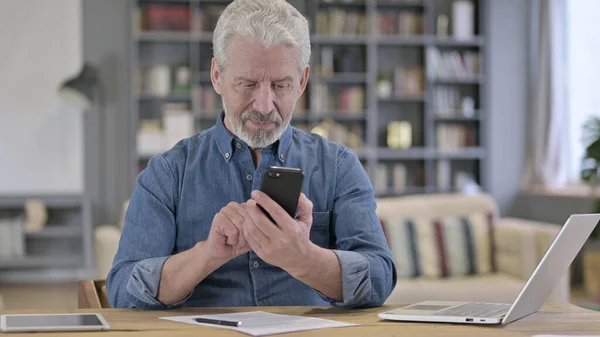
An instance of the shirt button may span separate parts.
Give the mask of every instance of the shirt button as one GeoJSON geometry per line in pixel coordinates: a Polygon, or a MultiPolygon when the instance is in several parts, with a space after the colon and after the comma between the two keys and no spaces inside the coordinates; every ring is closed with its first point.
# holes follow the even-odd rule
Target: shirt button
{"type": "Polygon", "coordinates": [[[253,265],[254,268],[258,268],[259,267],[259,263],[258,262],[254,262],[253,265]]]}
{"type": "Polygon", "coordinates": [[[225,153],[225,158],[229,158],[230,156],[230,154],[229,153],[225,153]]]}
{"type": "Polygon", "coordinates": [[[260,301],[256,304],[258,304],[258,306],[264,306],[264,302],[262,301],[260,301]]]}
{"type": "Polygon", "coordinates": [[[254,177],[250,174],[248,174],[246,178],[248,179],[246,180],[252,180],[253,178],[254,177]]]}
{"type": "Polygon", "coordinates": [[[241,147],[242,147],[240,143],[236,143],[236,147],[239,149],[241,149],[241,147]]]}

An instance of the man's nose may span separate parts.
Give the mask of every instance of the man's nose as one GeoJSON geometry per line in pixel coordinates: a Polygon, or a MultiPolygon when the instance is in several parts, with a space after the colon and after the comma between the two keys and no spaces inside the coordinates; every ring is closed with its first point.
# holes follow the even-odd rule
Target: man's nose
{"type": "Polygon", "coordinates": [[[257,111],[263,114],[268,114],[274,110],[274,104],[273,100],[274,98],[274,94],[272,89],[270,85],[261,85],[258,90],[253,104],[253,108],[257,111]]]}

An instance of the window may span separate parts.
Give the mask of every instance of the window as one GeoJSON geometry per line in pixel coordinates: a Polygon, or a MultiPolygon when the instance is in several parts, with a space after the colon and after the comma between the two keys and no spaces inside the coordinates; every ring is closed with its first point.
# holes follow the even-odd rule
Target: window
{"type": "Polygon", "coordinates": [[[566,14],[567,72],[566,76],[568,128],[568,173],[570,182],[579,182],[580,178],[581,162],[584,154],[585,146],[582,142],[582,126],[590,116],[600,116],[600,29],[598,29],[598,21],[600,17],[600,0],[566,0],[566,14]]]}

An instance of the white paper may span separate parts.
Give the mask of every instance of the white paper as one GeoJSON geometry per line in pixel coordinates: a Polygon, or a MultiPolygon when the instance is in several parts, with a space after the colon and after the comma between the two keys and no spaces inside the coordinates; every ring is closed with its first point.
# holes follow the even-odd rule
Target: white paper
{"type": "Polygon", "coordinates": [[[359,324],[347,323],[311,317],[296,316],[275,314],[260,311],[249,312],[226,314],[204,315],[182,316],[175,316],[159,317],[162,319],[178,322],[205,326],[235,330],[253,336],[261,336],[291,332],[319,329],[341,327],[356,326],[359,324]],[[194,320],[196,318],[208,318],[213,319],[237,321],[241,322],[240,326],[236,327],[199,323],[194,320]]]}

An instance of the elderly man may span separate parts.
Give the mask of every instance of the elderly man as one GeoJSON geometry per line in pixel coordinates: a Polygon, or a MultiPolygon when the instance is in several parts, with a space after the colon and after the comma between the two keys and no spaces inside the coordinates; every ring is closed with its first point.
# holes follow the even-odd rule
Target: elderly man
{"type": "Polygon", "coordinates": [[[307,20],[292,6],[283,0],[235,0],[227,7],[218,21],[213,38],[214,55],[211,72],[214,89],[222,98],[224,110],[212,128],[182,141],[164,153],[154,156],[139,177],[126,214],[123,234],[107,282],[110,304],[114,307],[130,307],[146,309],[166,309],[187,306],[322,305],[361,307],[382,305],[396,284],[396,269],[376,214],[373,188],[358,159],[349,149],[289,125],[296,102],[305,90],[309,76],[310,40],[307,20]],[[293,218],[265,194],[258,191],[264,170],[269,166],[300,168],[305,175],[297,216],[293,218]],[[272,217],[273,222],[261,211],[260,206],[272,217]]]}

